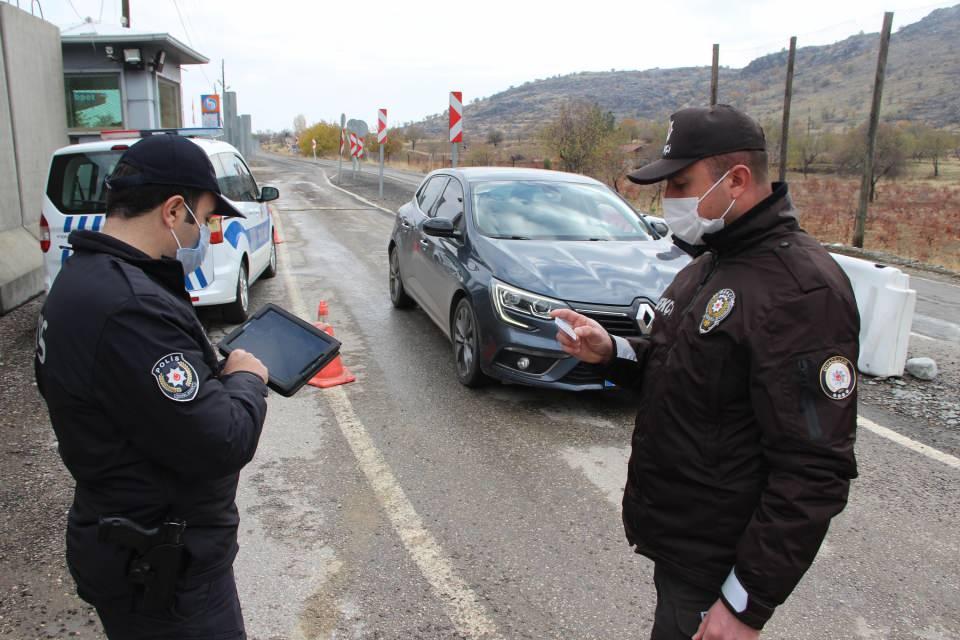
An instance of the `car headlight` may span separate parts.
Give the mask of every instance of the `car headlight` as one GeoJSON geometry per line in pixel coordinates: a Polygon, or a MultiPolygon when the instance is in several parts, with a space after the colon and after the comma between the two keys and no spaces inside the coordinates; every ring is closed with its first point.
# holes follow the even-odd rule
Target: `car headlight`
{"type": "Polygon", "coordinates": [[[526,329],[533,329],[530,325],[523,323],[520,318],[535,318],[548,321],[553,320],[549,312],[561,308],[570,308],[564,302],[529,292],[492,279],[492,294],[495,307],[500,318],[506,323],[526,329]]]}

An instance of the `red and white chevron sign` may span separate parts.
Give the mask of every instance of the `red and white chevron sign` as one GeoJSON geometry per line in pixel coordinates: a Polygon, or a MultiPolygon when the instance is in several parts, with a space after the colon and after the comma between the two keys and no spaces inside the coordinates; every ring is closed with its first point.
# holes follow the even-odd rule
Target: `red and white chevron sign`
{"type": "Polygon", "coordinates": [[[344,149],[345,139],[344,131],[342,128],[340,131],[340,136],[339,151],[342,156],[342,154],[344,149]]]}
{"type": "Polygon", "coordinates": [[[378,110],[378,125],[377,140],[379,145],[385,144],[388,138],[387,131],[387,109],[383,108],[378,110]]]}
{"type": "Polygon", "coordinates": [[[362,158],[364,154],[364,139],[351,131],[349,138],[350,144],[350,153],[353,158],[362,158]]]}
{"type": "Polygon", "coordinates": [[[449,122],[450,143],[458,143],[462,142],[462,116],[463,112],[462,97],[462,92],[456,91],[450,93],[449,122]]]}
{"type": "Polygon", "coordinates": [[[349,135],[350,153],[350,157],[358,157],[357,152],[359,147],[358,142],[358,138],[355,133],[351,132],[349,135]]]}

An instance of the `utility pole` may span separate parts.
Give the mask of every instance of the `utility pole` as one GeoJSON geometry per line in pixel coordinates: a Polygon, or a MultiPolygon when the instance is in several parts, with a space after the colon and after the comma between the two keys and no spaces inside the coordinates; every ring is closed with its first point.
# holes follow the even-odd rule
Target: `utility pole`
{"type": "Polygon", "coordinates": [[[718,90],[719,53],[719,44],[713,44],[712,74],[711,77],[711,90],[710,105],[713,106],[717,104],[718,90]]]}
{"type": "Polygon", "coordinates": [[[122,26],[129,28],[131,27],[130,18],[130,9],[129,0],[122,0],[121,4],[122,12],[122,26]]]}
{"type": "Polygon", "coordinates": [[[788,158],[789,126],[791,105],[792,97],[792,89],[797,38],[794,35],[790,40],[790,47],[788,59],[787,73],[785,94],[783,112],[783,118],[781,136],[780,160],[779,175],[779,181],[783,183],[786,179],[786,175],[788,158]]]}
{"type": "Polygon", "coordinates": [[[224,93],[228,90],[225,82],[225,61],[226,60],[222,59],[221,64],[221,86],[224,93]]]}
{"type": "Polygon", "coordinates": [[[868,127],[866,150],[863,173],[859,196],[859,203],[856,217],[854,233],[852,242],[855,247],[863,248],[868,204],[873,182],[873,158],[875,151],[876,140],[887,56],[892,25],[893,12],[886,12],[884,16],[871,111],[868,127]]]}

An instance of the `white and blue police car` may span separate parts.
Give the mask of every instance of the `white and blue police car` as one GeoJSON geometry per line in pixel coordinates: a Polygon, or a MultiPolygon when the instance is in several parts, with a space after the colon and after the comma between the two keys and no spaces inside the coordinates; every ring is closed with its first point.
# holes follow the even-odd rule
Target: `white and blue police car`
{"type": "Polygon", "coordinates": [[[40,221],[41,247],[44,254],[47,291],[72,251],[66,239],[73,230],[101,230],[104,223],[106,194],[104,181],[111,173],[125,150],[145,135],[173,133],[186,136],[205,151],[213,165],[222,192],[247,218],[213,218],[209,223],[211,230],[211,246],[201,267],[185,277],[185,285],[195,306],[222,306],[224,320],[238,324],[246,319],[249,306],[249,286],[259,278],[273,277],[278,269],[272,215],[267,203],[279,197],[279,192],[273,187],[259,187],[243,157],[234,146],[207,136],[217,135],[221,129],[188,129],[174,130],[106,131],[101,134],[101,140],[71,145],[57,150],[52,154],[40,221]]]}

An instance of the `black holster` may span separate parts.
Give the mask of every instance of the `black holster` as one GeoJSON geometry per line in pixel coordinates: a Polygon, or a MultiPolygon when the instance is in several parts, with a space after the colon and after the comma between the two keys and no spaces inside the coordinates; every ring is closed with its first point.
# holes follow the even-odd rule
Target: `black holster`
{"type": "Polygon", "coordinates": [[[146,528],[129,519],[117,516],[101,516],[99,520],[98,541],[106,543],[111,543],[132,551],[133,555],[127,570],[127,579],[134,585],[142,586],[142,597],[135,605],[135,610],[150,613],[164,613],[171,611],[175,600],[176,584],[184,563],[184,546],[182,542],[182,535],[186,525],[183,521],[171,519],[154,528],[146,528]]]}

